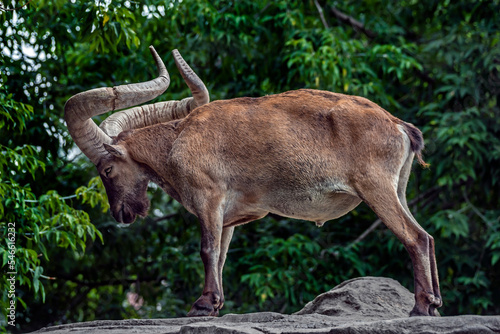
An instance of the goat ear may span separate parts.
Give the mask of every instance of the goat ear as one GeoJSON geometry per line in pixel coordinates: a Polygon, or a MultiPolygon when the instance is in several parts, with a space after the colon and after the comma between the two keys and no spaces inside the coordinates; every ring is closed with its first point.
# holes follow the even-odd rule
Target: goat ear
{"type": "Polygon", "coordinates": [[[116,145],[111,145],[104,143],[104,147],[108,152],[116,157],[118,157],[120,158],[125,156],[125,151],[122,146],[116,145]]]}

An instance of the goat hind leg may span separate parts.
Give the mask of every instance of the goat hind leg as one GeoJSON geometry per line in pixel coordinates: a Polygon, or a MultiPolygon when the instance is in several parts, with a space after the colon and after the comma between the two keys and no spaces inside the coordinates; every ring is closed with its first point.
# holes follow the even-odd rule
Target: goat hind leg
{"type": "Polygon", "coordinates": [[[439,311],[438,313],[437,308],[442,306],[442,301],[441,294],[439,286],[439,281],[436,261],[435,254],[434,240],[431,236],[429,239],[429,254],[431,269],[431,273],[433,286],[433,290],[435,298],[434,303],[430,307],[429,311],[430,315],[440,316],[439,311]]]}
{"type": "Polygon", "coordinates": [[[431,250],[430,244],[432,237],[424,231],[407,211],[400,202],[395,190],[390,181],[385,182],[379,179],[379,187],[374,188],[372,183],[368,190],[358,189],[359,195],[372,209],[384,223],[396,236],[404,245],[410,255],[412,262],[414,271],[415,297],[415,305],[413,309],[410,313],[411,316],[422,315],[435,315],[434,311],[437,304],[440,304],[440,298],[434,294],[434,288],[430,254],[431,250]]]}
{"type": "MultiPolygon", "coordinates": [[[[420,226],[409,210],[409,209],[406,203],[406,199],[402,200],[398,193],[400,201],[401,202],[406,214],[411,220],[414,226],[421,230],[420,233],[425,233],[428,243],[426,248],[429,261],[431,281],[432,283],[432,290],[434,297],[433,301],[429,307],[429,315],[434,315],[439,316],[439,313],[436,308],[442,306],[442,301],[441,294],[439,286],[439,281],[436,258],[435,257],[435,250],[434,241],[433,237],[424,231],[420,226]]],[[[425,249],[425,247],[422,248],[425,249]]]]}
{"type": "MultiPolygon", "coordinates": [[[[429,314],[439,316],[439,312],[435,309],[443,305],[439,285],[439,280],[436,259],[435,257],[434,240],[432,236],[428,235],[428,256],[430,261],[431,277],[433,287],[434,301],[429,310],[429,314]]],[[[408,217],[412,220],[413,224],[421,228],[416,220],[411,213],[406,200],[406,189],[411,170],[414,154],[410,154],[407,158],[402,167],[400,173],[398,182],[397,193],[398,198],[408,217]]]]}

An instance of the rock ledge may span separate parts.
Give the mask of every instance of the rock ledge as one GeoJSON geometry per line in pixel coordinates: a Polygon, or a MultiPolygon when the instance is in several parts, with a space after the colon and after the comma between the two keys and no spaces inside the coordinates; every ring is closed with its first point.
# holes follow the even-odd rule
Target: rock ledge
{"type": "Polygon", "coordinates": [[[34,333],[64,334],[68,333],[77,334],[123,334],[139,333],[148,334],[205,333],[283,334],[288,333],[293,334],[354,333],[359,334],[398,333],[409,334],[424,333],[428,334],[439,333],[453,334],[478,333],[500,333],[500,316],[479,316],[469,315],[446,317],[407,317],[414,303],[413,295],[396,281],[388,278],[378,277],[365,277],[346,281],[327,292],[320,295],[298,312],[291,315],[267,312],[244,314],[228,314],[218,318],[209,317],[158,319],[135,319],[111,321],[96,321],[63,325],[44,328],[34,333]]]}

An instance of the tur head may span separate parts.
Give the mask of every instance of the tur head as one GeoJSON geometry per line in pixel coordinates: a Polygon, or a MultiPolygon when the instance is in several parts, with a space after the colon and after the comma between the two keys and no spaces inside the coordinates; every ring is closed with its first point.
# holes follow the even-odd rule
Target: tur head
{"type": "Polygon", "coordinates": [[[106,190],[113,216],[117,221],[125,223],[132,223],[137,215],[146,216],[150,204],[146,192],[151,175],[147,166],[135,161],[129,156],[125,147],[118,140],[125,131],[144,127],[185,117],[190,112],[197,107],[209,102],[209,93],[202,81],[187,64],[177,50],[172,51],[177,66],[181,74],[194,96],[180,101],[170,101],[129,108],[151,100],[162,94],[169,87],[170,77],[162,60],[151,45],[150,50],[156,63],[159,75],[156,79],[146,82],[110,87],[97,88],[74,95],[66,103],[64,116],[70,134],[77,145],[86,156],[96,165],[106,190]],[[110,116],[98,127],[91,118],[94,116],[119,109],[124,109],[110,116]]]}

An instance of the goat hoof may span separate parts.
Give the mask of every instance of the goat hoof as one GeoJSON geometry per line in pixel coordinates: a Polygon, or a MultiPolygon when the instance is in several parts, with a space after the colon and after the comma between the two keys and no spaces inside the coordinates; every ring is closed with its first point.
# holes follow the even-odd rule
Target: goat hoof
{"type": "Polygon", "coordinates": [[[415,305],[415,306],[410,313],[410,317],[419,316],[440,316],[439,312],[438,311],[435,306],[436,305],[430,305],[425,308],[425,310],[422,310],[415,305]]]}
{"type": "Polygon", "coordinates": [[[205,306],[193,305],[191,309],[186,316],[191,317],[211,316],[217,316],[216,313],[219,313],[215,311],[211,305],[209,306],[205,306]]]}
{"type": "Polygon", "coordinates": [[[187,316],[189,317],[210,316],[218,316],[218,309],[214,308],[214,306],[206,296],[201,296],[192,306],[190,311],[188,312],[187,316]]]}
{"type": "Polygon", "coordinates": [[[430,305],[429,311],[429,315],[432,316],[440,317],[441,316],[439,312],[436,308],[437,307],[431,306],[430,305]]]}
{"type": "Polygon", "coordinates": [[[415,308],[410,312],[410,317],[421,316],[428,316],[430,315],[426,312],[423,312],[415,308]]]}

